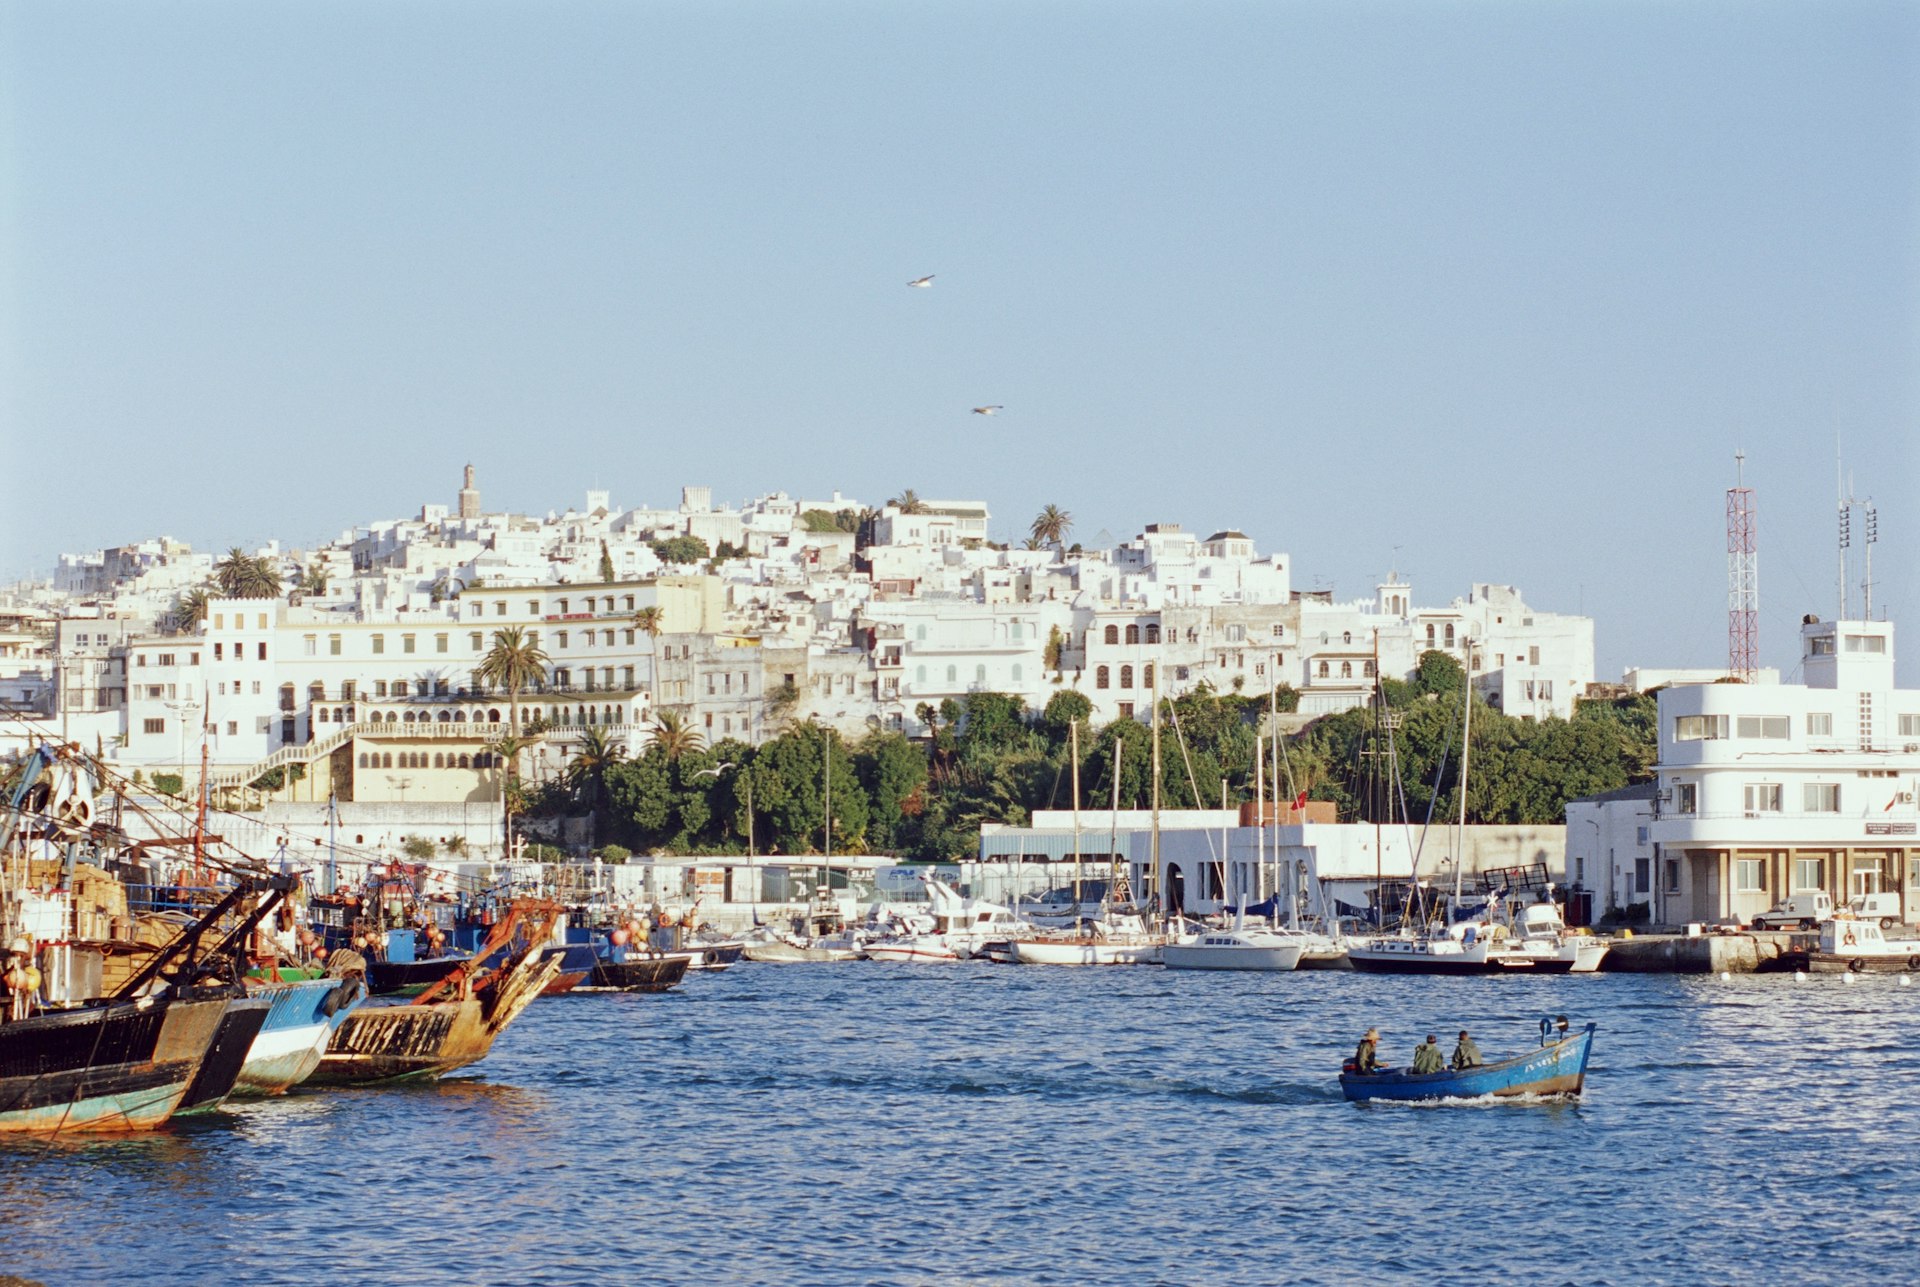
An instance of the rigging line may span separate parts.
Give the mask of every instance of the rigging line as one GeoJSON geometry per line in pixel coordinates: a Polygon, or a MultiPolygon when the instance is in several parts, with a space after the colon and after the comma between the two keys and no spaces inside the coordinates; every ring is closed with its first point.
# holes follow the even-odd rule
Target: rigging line
{"type": "MultiPolygon", "coordinates": [[[[1174,703],[1168,699],[1167,706],[1180,748],[1193,797],[1195,810],[1203,808],[1186,742],[1174,703]]],[[[1203,829],[1202,833],[1207,843],[1210,859],[1217,863],[1220,857],[1215,851],[1211,829],[1203,829]]]]}

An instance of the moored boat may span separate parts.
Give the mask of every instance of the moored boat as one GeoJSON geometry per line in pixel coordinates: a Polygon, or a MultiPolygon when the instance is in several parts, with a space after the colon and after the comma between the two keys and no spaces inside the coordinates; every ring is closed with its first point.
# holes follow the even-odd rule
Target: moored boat
{"type": "Polygon", "coordinates": [[[1821,922],[1816,949],[1804,954],[1803,968],[1815,973],[1850,973],[1877,972],[1906,973],[1920,970],[1920,941],[1887,941],[1880,925],[1871,921],[1840,918],[1821,922]]]}
{"type": "Polygon", "coordinates": [[[597,959],[589,982],[582,984],[578,990],[588,991],[663,992],[682,982],[690,965],[685,955],[643,955],[633,954],[621,959],[602,957],[597,959]]]}
{"type": "Polygon", "coordinates": [[[216,1032],[221,1008],[182,1008],[177,1014],[169,998],[161,996],[98,1003],[0,1023],[0,1133],[36,1133],[134,1131],[153,1128],[165,1122],[183,1099],[216,1032]]]}
{"type": "Polygon", "coordinates": [[[1185,943],[1169,943],[1163,950],[1163,963],[1168,969],[1288,972],[1297,969],[1309,945],[1303,935],[1250,926],[1237,929],[1208,931],[1185,943]]]}
{"type": "Polygon", "coordinates": [[[1344,1066],[1339,1078],[1344,1097],[1351,1102],[1535,1097],[1546,1098],[1572,1098],[1581,1095],[1596,1024],[1589,1023],[1579,1032],[1569,1033],[1566,1017],[1540,1020],[1540,1047],[1515,1056],[1458,1070],[1446,1069],[1431,1073],[1417,1073],[1400,1069],[1383,1069],[1369,1073],[1355,1072],[1351,1060],[1344,1066]]]}
{"type": "Polygon", "coordinates": [[[445,1074],[484,1058],[501,1032],[532,1002],[560,971],[561,961],[544,953],[548,937],[561,912],[558,905],[541,900],[515,899],[473,959],[483,963],[510,947],[497,964],[467,966],[409,1001],[373,1001],[354,1010],[333,1036],[317,1070],[309,1080],[313,1084],[355,1084],[428,1078],[445,1074]]]}
{"type": "Polygon", "coordinates": [[[233,1093],[240,1096],[278,1095],[302,1083],[317,1069],[334,1032],[366,997],[364,985],[359,979],[324,978],[256,985],[257,994],[271,1005],[266,1020],[240,1070],[233,1093]]]}
{"type": "Polygon", "coordinates": [[[560,961],[560,969],[543,990],[543,995],[561,995],[571,991],[591,978],[597,958],[591,943],[569,943],[562,945],[551,945],[544,949],[543,958],[560,961]]]}

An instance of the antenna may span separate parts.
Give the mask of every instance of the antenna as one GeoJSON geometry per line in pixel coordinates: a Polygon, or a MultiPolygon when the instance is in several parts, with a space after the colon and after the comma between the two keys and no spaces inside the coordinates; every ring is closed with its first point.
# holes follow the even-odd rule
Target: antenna
{"type": "Polygon", "coordinates": [[[1863,596],[1863,619],[1871,621],[1872,617],[1872,595],[1873,585],[1872,562],[1873,549],[1877,541],[1877,509],[1870,498],[1863,503],[1865,547],[1864,553],[1863,596]]]}
{"type": "Polygon", "coordinates": [[[1753,491],[1744,486],[1744,449],[1736,451],[1737,486],[1726,492],[1728,571],[1728,667],[1730,674],[1746,682],[1751,682],[1758,667],[1758,643],[1757,634],[1758,598],[1757,544],[1753,491]]]}

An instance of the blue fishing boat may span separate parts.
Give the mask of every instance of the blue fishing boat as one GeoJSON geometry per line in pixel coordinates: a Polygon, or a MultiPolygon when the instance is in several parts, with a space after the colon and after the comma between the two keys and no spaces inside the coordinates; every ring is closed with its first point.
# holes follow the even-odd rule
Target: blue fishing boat
{"type": "Polygon", "coordinates": [[[361,979],[324,977],[275,983],[255,981],[256,994],[271,1005],[264,1026],[255,1039],[236,1080],[235,1095],[279,1095],[304,1081],[318,1068],[332,1036],[367,995],[361,979]]]}
{"type": "Polygon", "coordinates": [[[1383,1069],[1370,1073],[1356,1073],[1350,1060],[1338,1078],[1345,1098],[1352,1102],[1498,1098],[1533,1096],[1547,1098],[1572,1098],[1580,1096],[1596,1024],[1570,1034],[1566,1017],[1540,1020],[1540,1047],[1516,1056],[1459,1070],[1444,1070],[1425,1074],[1396,1069],[1383,1069]]]}

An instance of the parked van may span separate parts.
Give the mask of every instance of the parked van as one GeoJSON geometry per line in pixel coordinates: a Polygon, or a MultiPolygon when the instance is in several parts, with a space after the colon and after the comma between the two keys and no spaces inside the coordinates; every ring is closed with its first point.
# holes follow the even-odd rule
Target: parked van
{"type": "Polygon", "coordinates": [[[1876,922],[1883,928],[1898,923],[1901,918],[1900,899],[1897,894],[1886,892],[1856,895],[1848,902],[1848,909],[1855,919],[1876,922]]]}
{"type": "Polygon", "coordinates": [[[1792,927],[1812,929],[1820,922],[1833,918],[1834,906],[1829,895],[1821,891],[1795,893],[1765,913],[1757,914],[1752,918],[1752,928],[1758,930],[1792,927]]]}

